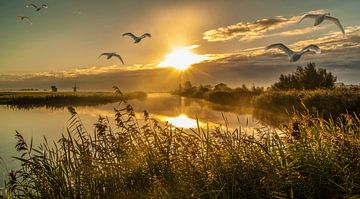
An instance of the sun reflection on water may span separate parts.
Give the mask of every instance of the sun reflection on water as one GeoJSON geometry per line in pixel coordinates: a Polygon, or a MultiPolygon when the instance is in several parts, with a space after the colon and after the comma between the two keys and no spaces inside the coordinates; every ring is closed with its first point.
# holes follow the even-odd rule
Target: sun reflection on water
{"type": "MultiPolygon", "coordinates": [[[[172,125],[179,128],[193,128],[197,127],[197,121],[194,119],[189,118],[189,117],[184,114],[182,114],[176,117],[170,117],[166,118],[166,121],[170,123],[172,125]]],[[[198,124],[201,126],[201,123],[198,124]]]]}

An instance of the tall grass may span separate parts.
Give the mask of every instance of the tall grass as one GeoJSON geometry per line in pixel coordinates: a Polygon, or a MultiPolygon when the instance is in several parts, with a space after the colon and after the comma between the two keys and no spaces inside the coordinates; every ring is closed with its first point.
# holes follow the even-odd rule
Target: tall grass
{"type": "Polygon", "coordinates": [[[341,119],[327,120],[311,115],[299,115],[288,124],[283,126],[280,131],[260,129],[254,132],[244,132],[241,128],[232,130],[225,128],[205,129],[199,128],[188,131],[176,128],[168,124],[161,125],[145,111],[141,123],[135,115],[132,106],[123,100],[114,110],[116,128],[112,128],[107,118],[99,117],[92,133],[86,131],[75,109],[69,108],[71,116],[66,134],[56,143],[49,143],[45,140],[40,146],[34,146],[23,138],[20,133],[16,134],[19,156],[15,158],[21,162],[21,168],[11,172],[4,189],[4,196],[11,198],[161,198],[352,198],[360,197],[360,118],[347,116],[341,119]]]}

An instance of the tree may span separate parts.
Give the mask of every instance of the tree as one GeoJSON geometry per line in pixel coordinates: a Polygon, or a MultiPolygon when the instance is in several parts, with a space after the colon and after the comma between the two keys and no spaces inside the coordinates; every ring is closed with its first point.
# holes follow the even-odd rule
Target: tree
{"type": "Polygon", "coordinates": [[[327,72],[326,69],[321,68],[317,69],[315,63],[309,63],[305,68],[299,66],[294,73],[286,75],[282,74],[280,76],[279,81],[272,85],[272,88],[278,90],[302,89],[307,90],[314,90],[320,88],[325,89],[329,89],[333,88],[336,81],[336,76],[333,76],[331,72],[327,72]]]}

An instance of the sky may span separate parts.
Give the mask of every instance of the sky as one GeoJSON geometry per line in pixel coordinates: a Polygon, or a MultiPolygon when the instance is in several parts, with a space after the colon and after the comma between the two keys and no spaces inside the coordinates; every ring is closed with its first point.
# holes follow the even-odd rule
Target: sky
{"type": "Polygon", "coordinates": [[[107,90],[116,85],[125,90],[163,91],[175,89],[179,82],[189,80],[196,84],[214,84],[222,82],[234,87],[244,84],[251,85],[268,86],[275,82],[282,73],[289,73],[295,70],[297,66],[304,66],[310,62],[315,62],[318,67],[324,68],[336,75],[339,82],[350,84],[359,84],[360,68],[360,25],[359,0],[304,0],[300,1],[286,0],[175,0],[121,0],[0,0],[0,89],[37,88],[48,88],[53,84],[64,90],[71,89],[75,80],[82,90],[107,90]],[[306,54],[299,62],[290,63],[285,54],[275,50],[267,51],[263,48],[273,43],[284,43],[294,50],[300,50],[307,45],[316,44],[323,50],[321,55],[306,54]],[[176,70],[172,67],[162,66],[171,52],[183,52],[192,52],[200,56],[189,69],[182,71],[176,70]],[[326,12],[340,19],[346,31],[346,38],[342,36],[339,28],[330,22],[325,22],[314,28],[312,19],[308,19],[299,24],[297,23],[304,14],[326,12]],[[136,45],[130,38],[121,36],[125,31],[140,35],[146,32],[151,33],[152,37],[144,39],[136,45]],[[124,60],[124,66],[116,59],[97,58],[104,52],[117,52],[124,60]],[[37,12],[25,6],[31,3],[47,4],[48,8],[37,12]],[[18,15],[31,17],[32,24],[16,19],[18,15]]]}

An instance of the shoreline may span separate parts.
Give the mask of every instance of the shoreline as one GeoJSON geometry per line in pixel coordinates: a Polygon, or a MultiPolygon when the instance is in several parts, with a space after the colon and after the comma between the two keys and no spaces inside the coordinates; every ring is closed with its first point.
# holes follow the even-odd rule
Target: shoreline
{"type": "Polygon", "coordinates": [[[0,105],[6,105],[26,108],[26,107],[49,106],[55,107],[70,106],[87,106],[104,104],[121,101],[121,100],[140,99],[144,99],[147,97],[147,93],[138,91],[136,92],[127,92],[119,95],[114,92],[36,92],[30,91],[32,92],[0,92],[0,105]]]}

